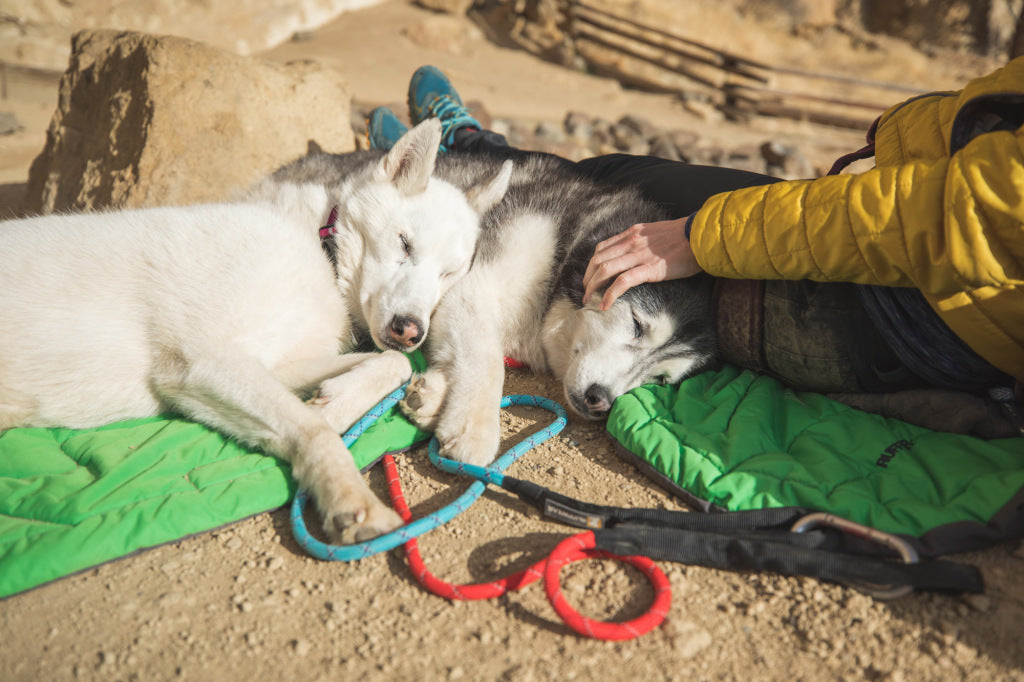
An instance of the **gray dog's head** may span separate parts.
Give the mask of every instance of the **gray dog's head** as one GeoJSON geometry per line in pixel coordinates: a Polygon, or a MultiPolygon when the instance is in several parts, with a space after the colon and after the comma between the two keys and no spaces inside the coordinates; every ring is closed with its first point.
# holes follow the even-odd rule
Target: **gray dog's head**
{"type": "Polygon", "coordinates": [[[631,288],[606,311],[599,309],[600,294],[596,294],[585,306],[567,297],[556,299],[548,315],[544,346],[555,375],[562,381],[567,399],[573,410],[590,420],[606,417],[615,399],[624,393],[643,384],[655,383],[662,384],[675,383],[713,365],[716,352],[714,322],[710,309],[709,282],[704,278],[641,285],[631,288]]]}

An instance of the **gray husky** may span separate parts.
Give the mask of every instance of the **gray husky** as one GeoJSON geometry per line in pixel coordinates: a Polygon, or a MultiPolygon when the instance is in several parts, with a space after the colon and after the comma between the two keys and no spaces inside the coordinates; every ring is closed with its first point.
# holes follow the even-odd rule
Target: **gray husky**
{"type": "MultiPolygon", "coordinates": [[[[526,363],[535,371],[552,373],[562,384],[569,407],[587,419],[604,419],[616,397],[644,383],[675,383],[714,364],[716,353],[709,280],[700,278],[633,287],[606,311],[599,310],[599,297],[583,302],[582,276],[597,244],[632,224],[666,219],[660,208],[630,188],[610,187],[583,177],[553,156],[519,155],[507,196],[484,216],[475,260],[469,274],[447,294],[434,313],[434,334],[427,348],[432,370],[413,380],[402,406],[417,423],[435,429],[446,456],[465,462],[489,462],[498,451],[500,434],[498,409],[503,383],[503,354],[526,363]]],[[[458,186],[466,186],[500,162],[489,157],[448,155],[439,159],[437,174],[458,186]]]]}
{"type": "MultiPolygon", "coordinates": [[[[568,406],[586,419],[603,419],[618,396],[644,383],[674,383],[714,365],[716,353],[710,279],[696,278],[633,287],[604,312],[599,307],[599,295],[584,303],[582,277],[597,244],[633,224],[667,219],[660,208],[631,188],[607,186],[581,176],[556,157],[532,154],[518,156],[507,196],[484,216],[474,263],[469,274],[447,293],[434,313],[434,335],[426,347],[432,370],[413,380],[402,406],[417,423],[435,430],[446,456],[473,463],[489,462],[498,452],[500,433],[498,408],[504,380],[502,354],[527,363],[534,371],[551,373],[562,383],[568,406]]],[[[439,158],[437,173],[456,186],[467,186],[501,162],[494,157],[450,155],[439,158]]]]}
{"type": "MultiPolygon", "coordinates": [[[[616,397],[644,383],[673,383],[709,367],[715,360],[714,326],[710,304],[710,280],[698,278],[633,287],[606,312],[598,309],[599,298],[583,304],[582,276],[597,243],[635,223],[666,219],[661,210],[633,189],[605,186],[581,176],[556,157],[534,154],[511,154],[515,163],[507,193],[484,217],[471,271],[449,290],[436,308],[425,348],[431,369],[411,382],[402,408],[420,426],[436,432],[444,455],[466,463],[489,463],[497,454],[500,436],[499,408],[504,376],[503,355],[526,363],[536,372],[549,372],[562,382],[569,407],[587,419],[604,419],[616,397]]],[[[452,154],[440,156],[434,173],[443,180],[469,191],[505,169],[510,162],[494,156],[452,154]]],[[[358,156],[318,155],[304,159],[287,171],[293,175],[325,178],[342,177],[358,156]]],[[[372,158],[377,152],[362,153],[372,158]]]]}

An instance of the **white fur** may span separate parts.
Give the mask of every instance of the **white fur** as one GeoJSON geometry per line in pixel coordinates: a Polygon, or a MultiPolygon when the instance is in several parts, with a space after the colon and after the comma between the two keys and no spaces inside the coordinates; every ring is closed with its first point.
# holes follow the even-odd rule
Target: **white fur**
{"type": "Polygon", "coordinates": [[[368,329],[377,345],[410,349],[417,344],[393,338],[388,329],[397,315],[418,319],[423,333],[442,294],[468,270],[479,228],[479,214],[504,194],[507,172],[474,195],[472,207],[462,191],[431,177],[441,130],[434,119],[410,131],[379,163],[328,192],[322,185],[264,181],[246,199],[235,203],[39,217],[0,223],[0,431],[17,426],[91,427],[115,420],[175,411],[292,462],[295,478],[316,500],[331,538],[352,542],[397,527],[401,521],[369,491],[337,434],[411,374],[407,359],[397,352],[342,356],[357,328],[368,329]],[[333,205],[340,204],[337,274],[322,250],[318,231],[333,205]],[[295,393],[320,386],[319,397],[305,404],[295,393]]]}
{"type": "Polygon", "coordinates": [[[496,421],[495,408],[500,402],[504,376],[502,357],[507,352],[543,368],[543,355],[537,340],[542,318],[542,308],[536,302],[544,298],[555,247],[554,225],[548,216],[527,213],[517,217],[513,228],[520,248],[502,250],[498,257],[486,263],[477,262],[469,273],[447,294],[435,313],[436,334],[430,348],[431,370],[409,387],[403,407],[408,415],[422,427],[436,430],[445,454],[460,461],[483,464],[493,460],[499,446],[500,428],[496,421]],[[419,406],[413,409],[407,401],[412,395],[419,406]]]}

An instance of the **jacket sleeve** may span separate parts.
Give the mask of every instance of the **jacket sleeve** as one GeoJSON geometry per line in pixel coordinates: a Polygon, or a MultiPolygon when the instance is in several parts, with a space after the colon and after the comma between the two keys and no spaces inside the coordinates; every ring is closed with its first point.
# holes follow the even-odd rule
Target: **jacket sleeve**
{"type": "Polygon", "coordinates": [[[699,264],[715,276],[748,279],[805,279],[916,287],[928,294],[939,296],[984,286],[1021,285],[1024,281],[1024,128],[1017,131],[982,134],[950,158],[873,169],[862,174],[832,176],[806,181],[790,181],[728,192],[711,197],[693,217],[690,242],[699,264]]]}

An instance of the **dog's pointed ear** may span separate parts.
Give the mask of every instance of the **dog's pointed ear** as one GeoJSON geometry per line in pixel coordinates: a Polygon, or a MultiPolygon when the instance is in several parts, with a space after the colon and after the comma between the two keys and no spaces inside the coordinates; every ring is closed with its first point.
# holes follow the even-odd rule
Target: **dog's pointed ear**
{"type": "Polygon", "coordinates": [[[508,190],[514,165],[513,160],[506,160],[498,173],[489,181],[470,188],[466,193],[467,199],[470,204],[479,215],[483,215],[500,201],[508,190]]]}
{"type": "Polygon", "coordinates": [[[441,139],[441,125],[438,119],[432,118],[424,121],[403,135],[380,162],[376,170],[376,175],[380,180],[392,182],[402,194],[409,196],[421,193],[425,190],[434,168],[441,139]]]}

